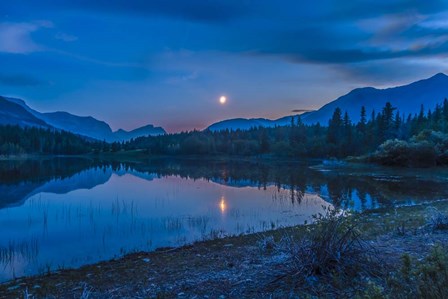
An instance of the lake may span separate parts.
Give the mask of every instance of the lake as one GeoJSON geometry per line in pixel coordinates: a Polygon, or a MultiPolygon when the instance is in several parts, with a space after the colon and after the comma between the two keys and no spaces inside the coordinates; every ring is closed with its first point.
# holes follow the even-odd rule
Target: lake
{"type": "Polygon", "coordinates": [[[75,158],[49,159],[21,161],[0,161],[0,282],[12,278],[79,266],[118,257],[130,252],[143,250],[148,251],[163,247],[181,246],[196,241],[249,233],[312,222],[312,215],[323,212],[324,207],[335,206],[349,210],[360,211],[376,209],[391,209],[398,205],[413,205],[422,202],[448,198],[448,169],[428,169],[418,170],[385,168],[368,165],[352,165],[324,161],[274,162],[183,159],[158,159],[129,163],[124,163],[75,158]]]}

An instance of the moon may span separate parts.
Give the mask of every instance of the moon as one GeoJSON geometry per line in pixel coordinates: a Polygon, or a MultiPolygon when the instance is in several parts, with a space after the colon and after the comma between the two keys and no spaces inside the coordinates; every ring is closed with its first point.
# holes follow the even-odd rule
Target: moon
{"type": "Polygon", "coordinates": [[[226,96],[221,96],[219,99],[220,104],[224,105],[225,104],[227,100],[226,96]]]}

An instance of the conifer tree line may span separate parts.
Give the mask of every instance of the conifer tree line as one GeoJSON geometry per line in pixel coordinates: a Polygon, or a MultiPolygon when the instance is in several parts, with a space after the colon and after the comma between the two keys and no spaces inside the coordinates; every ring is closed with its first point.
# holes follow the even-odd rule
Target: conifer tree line
{"type": "Polygon", "coordinates": [[[434,110],[425,110],[422,104],[419,114],[404,115],[389,102],[378,112],[372,111],[369,114],[363,106],[360,110],[360,117],[357,123],[352,122],[347,112],[336,108],[327,126],[323,126],[319,124],[305,125],[299,116],[292,117],[290,126],[267,128],[259,127],[248,130],[196,131],[152,137],[138,138],[122,145],[121,149],[145,149],[150,154],[179,155],[190,154],[201,155],[205,154],[246,155],[269,155],[296,158],[306,157],[315,158],[333,157],[338,158],[344,158],[350,156],[357,156],[373,153],[372,159],[380,154],[382,150],[389,150],[382,145],[390,146],[400,141],[409,143],[408,146],[420,146],[421,150],[428,147],[433,147],[438,151],[431,154],[438,156],[443,155],[445,138],[448,142],[448,102],[445,98],[443,104],[436,106],[434,110]]]}
{"type": "Polygon", "coordinates": [[[70,155],[74,155],[85,154],[101,148],[102,143],[84,138],[80,136],[68,132],[51,129],[46,129],[34,127],[7,126],[0,126],[0,155],[40,154],[53,154],[57,155],[61,154],[70,155]]]}
{"type": "Polygon", "coordinates": [[[412,115],[404,115],[389,102],[379,111],[366,111],[365,107],[361,107],[359,121],[356,123],[352,122],[347,112],[336,108],[326,127],[319,124],[307,125],[303,123],[299,115],[291,118],[291,125],[268,128],[255,127],[248,130],[194,131],[156,136],[141,137],[125,142],[116,142],[110,143],[88,140],[80,136],[66,132],[43,129],[6,126],[0,127],[0,154],[23,153],[62,154],[76,154],[125,151],[130,150],[143,150],[149,155],[215,155],[266,156],[294,158],[341,158],[370,154],[367,159],[376,162],[393,165],[428,164],[448,164],[448,99],[431,110],[425,110],[422,104],[419,113],[412,115]]]}

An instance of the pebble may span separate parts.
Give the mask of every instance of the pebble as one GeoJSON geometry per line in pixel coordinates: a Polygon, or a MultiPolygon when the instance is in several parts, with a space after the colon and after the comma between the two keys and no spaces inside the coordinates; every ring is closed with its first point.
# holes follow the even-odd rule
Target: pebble
{"type": "Polygon", "coordinates": [[[144,258],[143,260],[145,263],[149,263],[150,261],[150,259],[149,258],[144,258]]]}

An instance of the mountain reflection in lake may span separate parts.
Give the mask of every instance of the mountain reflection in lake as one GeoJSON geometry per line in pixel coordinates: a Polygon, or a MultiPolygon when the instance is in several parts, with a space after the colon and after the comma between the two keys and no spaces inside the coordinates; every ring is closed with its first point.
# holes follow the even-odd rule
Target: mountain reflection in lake
{"type": "Polygon", "coordinates": [[[335,168],[317,163],[275,163],[263,164],[251,162],[181,160],[152,160],[145,163],[126,164],[77,159],[55,159],[16,162],[10,161],[0,161],[0,276],[0,280],[67,267],[74,267],[118,256],[136,250],[152,250],[159,247],[183,245],[190,242],[228,235],[247,233],[310,222],[312,215],[323,211],[323,206],[334,205],[347,209],[360,210],[414,203],[420,200],[434,200],[446,197],[446,173],[430,171],[417,174],[411,171],[339,166],[335,168]]]}

